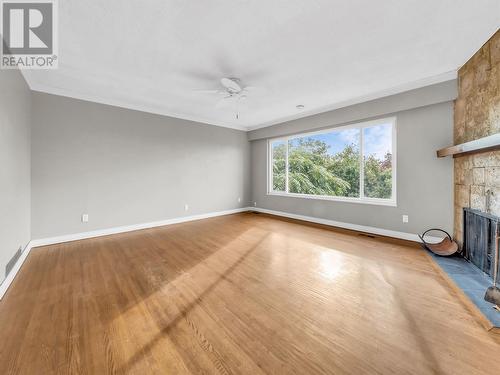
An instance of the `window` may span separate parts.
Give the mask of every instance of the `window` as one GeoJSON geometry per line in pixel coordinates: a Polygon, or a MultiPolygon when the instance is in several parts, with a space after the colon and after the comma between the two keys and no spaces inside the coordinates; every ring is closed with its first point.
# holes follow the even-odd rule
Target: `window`
{"type": "Polygon", "coordinates": [[[272,151],[272,167],[273,171],[272,176],[273,176],[272,185],[272,190],[275,191],[286,192],[286,145],[285,141],[277,141],[273,142],[272,151]]]}
{"type": "Polygon", "coordinates": [[[269,140],[269,194],[283,195],[310,198],[326,199],[378,204],[396,205],[395,164],[395,118],[389,118],[360,124],[269,140]]]}

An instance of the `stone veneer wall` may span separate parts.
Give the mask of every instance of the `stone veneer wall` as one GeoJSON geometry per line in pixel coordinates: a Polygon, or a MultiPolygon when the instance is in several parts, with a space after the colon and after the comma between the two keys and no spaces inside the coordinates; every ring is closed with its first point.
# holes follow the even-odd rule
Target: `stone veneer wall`
{"type": "MultiPolygon", "coordinates": [[[[493,36],[458,72],[459,86],[458,98],[455,102],[454,121],[454,143],[458,144],[495,134],[500,132],[500,31],[497,31],[493,36]]],[[[455,158],[454,164],[455,190],[454,237],[461,245],[463,234],[463,207],[469,207],[500,216],[500,151],[493,151],[455,158]]]]}

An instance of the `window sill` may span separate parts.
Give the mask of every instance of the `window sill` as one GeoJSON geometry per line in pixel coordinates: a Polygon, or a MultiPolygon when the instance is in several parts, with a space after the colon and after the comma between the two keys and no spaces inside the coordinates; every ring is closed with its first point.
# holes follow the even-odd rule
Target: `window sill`
{"type": "Polygon", "coordinates": [[[310,199],[315,200],[323,200],[340,202],[361,204],[378,205],[394,207],[397,207],[397,202],[392,199],[361,198],[346,197],[328,196],[311,195],[294,193],[276,192],[267,192],[267,196],[278,196],[296,198],[310,199]]]}

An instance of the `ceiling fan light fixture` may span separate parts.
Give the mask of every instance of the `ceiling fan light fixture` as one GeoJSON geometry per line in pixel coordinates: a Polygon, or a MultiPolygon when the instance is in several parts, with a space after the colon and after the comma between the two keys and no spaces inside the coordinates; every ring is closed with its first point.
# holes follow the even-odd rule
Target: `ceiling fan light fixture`
{"type": "Polygon", "coordinates": [[[242,91],[242,88],[239,83],[239,79],[235,78],[223,77],[220,81],[222,85],[228,92],[233,93],[238,93],[242,91]]]}

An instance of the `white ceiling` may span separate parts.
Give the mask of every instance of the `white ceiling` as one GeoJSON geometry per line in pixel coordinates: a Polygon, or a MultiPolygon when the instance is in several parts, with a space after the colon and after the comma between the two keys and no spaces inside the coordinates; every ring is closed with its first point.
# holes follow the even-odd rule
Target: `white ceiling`
{"type": "Polygon", "coordinates": [[[457,70],[500,26],[500,0],[342,0],[149,0],[145,1],[101,0],[60,0],[59,5],[59,69],[51,71],[25,71],[31,89],[234,128],[252,129],[453,78],[457,70]],[[234,107],[216,108],[217,94],[203,94],[195,91],[220,88],[219,79],[226,76],[240,78],[243,84],[264,89],[251,92],[240,108],[240,118],[236,120],[234,107]],[[302,111],[296,108],[297,104],[306,105],[302,111]]]}

